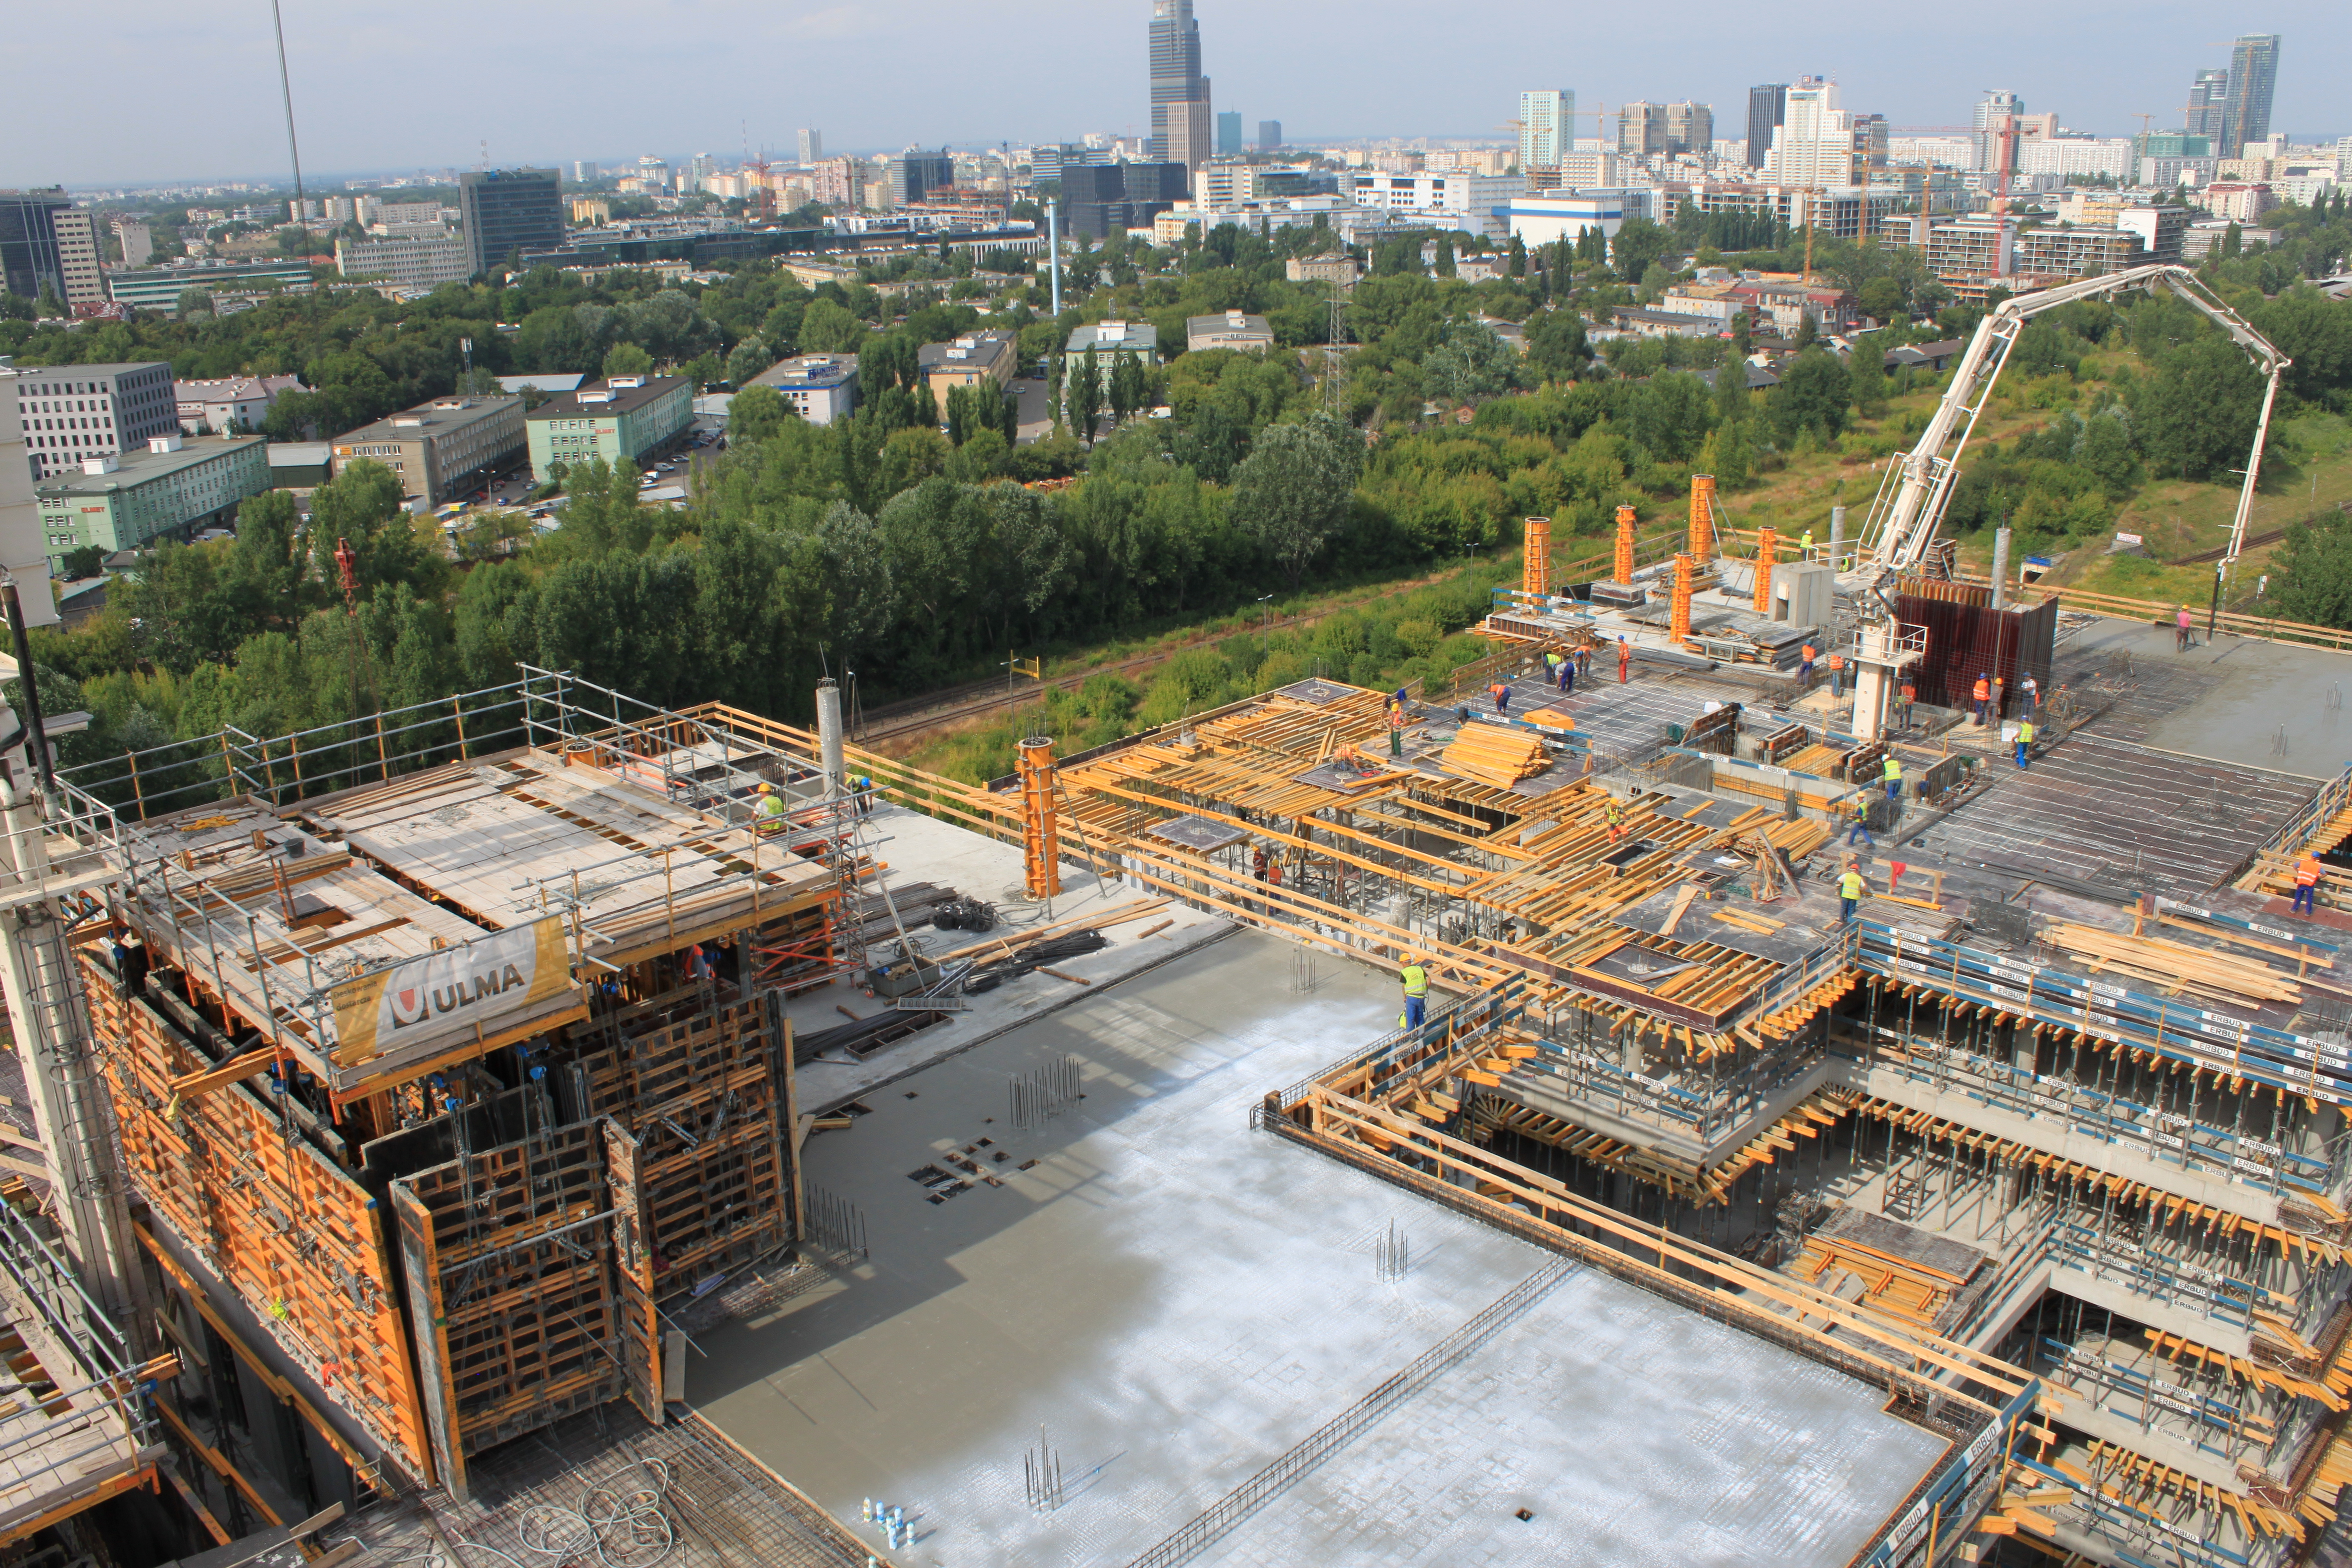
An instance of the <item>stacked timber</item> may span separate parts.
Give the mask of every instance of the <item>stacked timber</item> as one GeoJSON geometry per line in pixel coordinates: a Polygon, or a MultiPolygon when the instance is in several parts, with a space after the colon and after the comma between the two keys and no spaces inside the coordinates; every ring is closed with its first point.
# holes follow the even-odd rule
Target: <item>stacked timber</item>
{"type": "Polygon", "coordinates": [[[1475,723],[1465,726],[1444,753],[1443,762],[1448,772],[1500,788],[1507,788],[1549,766],[1549,758],[1538,739],[1498,725],[1475,723]]]}
{"type": "Polygon", "coordinates": [[[2302,988],[2294,979],[2265,963],[2159,938],[2137,937],[2085,925],[2064,923],[2051,928],[2046,940],[2102,972],[2125,974],[2161,983],[2164,990],[2179,989],[2220,999],[2233,1001],[2301,1003],[2302,988]]]}

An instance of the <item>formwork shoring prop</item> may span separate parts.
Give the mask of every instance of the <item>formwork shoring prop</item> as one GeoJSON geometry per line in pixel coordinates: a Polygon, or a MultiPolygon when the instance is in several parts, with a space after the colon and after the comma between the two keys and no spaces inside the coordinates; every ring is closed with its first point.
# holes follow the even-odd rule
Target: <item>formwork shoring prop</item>
{"type": "Polygon", "coordinates": [[[1538,599],[1549,597],[1550,584],[1549,542],[1549,517],[1529,517],[1525,520],[1522,566],[1522,593],[1538,599]]]}
{"type": "Polygon", "coordinates": [[[1614,565],[1614,581],[1627,584],[1632,581],[1635,568],[1634,551],[1635,510],[1631,505],[1617,508],[1614,565]]]}
{"type": "Polygon", "coordinates": [[[1671,641],[1678,645],[1689,637],[1695,557],[1688,553],[1679,553],[1675,557],[1669,637],[1671,641]]]}
{"type": "Polygon", "coordinates": [[[1026,893],[1034,900],[1045,900],[1060,893],[1055,811],[1055,774],[1051,737],[1033,737],[1021,742],[1016,750],[1016,769],[1022,803],[1026,893]]]}
{"type": "Polygon", "coordinates": [[[1713,514],[1716,482],[1712,475],[1696,474],[1692,477],[1688,529],[1688,554],[1696,560],[1704,562],[1712,559],[1714,545],[1713,514]]]}

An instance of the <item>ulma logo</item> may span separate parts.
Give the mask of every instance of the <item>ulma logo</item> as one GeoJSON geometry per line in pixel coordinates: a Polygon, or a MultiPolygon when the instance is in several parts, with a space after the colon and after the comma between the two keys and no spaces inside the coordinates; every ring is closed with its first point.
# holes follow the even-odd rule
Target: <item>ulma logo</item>
{"type": "Polygon", "coordinates": [[[509,963],[490,971],[476,973],[469,979],[462,975],[447,985],[406,987],[393,993],[390,999],[394,1029],[424,1022],[430,1016],[445,1016],[513,988],[526,987],[529,982],[516,964],[509,963]]]}

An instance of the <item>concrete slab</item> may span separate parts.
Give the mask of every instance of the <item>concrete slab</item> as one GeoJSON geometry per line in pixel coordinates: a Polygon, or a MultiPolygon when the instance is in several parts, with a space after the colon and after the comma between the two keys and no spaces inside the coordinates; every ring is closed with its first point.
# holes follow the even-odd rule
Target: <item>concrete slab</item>
{"type": "MultiPolygon", "coordinates": [[[[1549,1261],[1529,1246],[1247,1127],[1249,1106],[1386,1028],[1398,1004],[1389,976],[1328,958],[1302,994],[1286,944],[1244,931],[1010,1031],[866,1096],[872,1113],[807,1145],[807,1183],[863,1210],[873,1256],[766,1312],[700,1335],[687,1392],[709,1417],[838,1516],[855,1521],[866,1497],[908,1510],[918,1541],[893,1562],[954,1566],[1126,1562],[1182,1524],[1549,1261]],[[1007,1082],[1068,1058],[1079,1062],[1085,1099],[1035,1127],[1011,1126],[1007,1082]],[[1043,1515],[1024,1499],[1023,1456],[1044,1446],[1059,1457],[1068,1500],[1043,1515]],[[954,1153],[993,1175],[936,1205],[910,1173],[954,1153]],[[1401,1281],[1381,1279],[1373,1247],[1392,1223],[1408,1237],[1412,1267],[1401,1281]]],[[[1928,1468],[1941,1442],[1879,1415],[1872,1390],[1598,1276],[1571,1279],[1538,1310],[1227,1539],[1222,1561],[1318,1563],[1520,1561],[1840,1563],[1928,1468]]]]}
{"type": "MultiPolygon", "coordinates": [[[[1024,900],[1023,850],[913,810],[885,804],[870,818],[869,843],[891,883],[934,882],[998,905],[1001,923],[989,933],[922,930],[910,933],[927,952],[942,952],[1043,925],[1159,896],[1154,889],[1115,879],[1106,881],[1083,864],[1063,866],[1064,891],[1048,909],[1024,900]]],[[[829,1110],[1022,1023],[1082,998],[1090,987],[1037,973],[969,999],[971,1008],[863,1058],[837,1049],[801,1067],[798,1097],[803,1113],[829,1110]]],[[[1235,930],[1231,921],[1173,903],[1155,915],[1106,930],[1110,944],[1100,952],[1052,965],[1097,986],[1144,970],[1235,930]],[[1150,937],[1140,934],[1165,921],[1171,923],[1150,937]]],[[[797,1033],[803,1036],[844,1024],[848,1014],[869,1017],[889,1005],[843,979],[794,994],[785,1007],[797,1033]]]]}
{"type": "Polygon", "coordinates": [[[2095,731],[2164,750],[2320,778],[2334,778],[2352,763],[2352,721],[2344,710],[2346,688],[2352,687],[2352,658],[2330,650],[2301,647],[2225,634],[2206,642],[2200,614],[2192,649],[2178,653],[2173,630],[2103,618],[2064,645],[2055,660],[2057,677],[2083,679],[2107,674],[2108,684],[2125,688],[2125,702],[2091,727],[2095,731]],[[2121,655],[2129,656],[2131,672],[2112,674],[2121,655]]]}

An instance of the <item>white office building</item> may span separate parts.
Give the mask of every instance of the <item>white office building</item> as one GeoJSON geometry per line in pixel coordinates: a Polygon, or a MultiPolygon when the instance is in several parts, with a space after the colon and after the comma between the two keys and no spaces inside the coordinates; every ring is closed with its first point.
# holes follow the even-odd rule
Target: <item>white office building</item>
{"type": "Polygon", "coordinates": [[[1563,239],[1573,241],[1589,229],[1596,229],[1612,240],[1628,217],[1651,217],[1651,192],[1645,187],[1615,188],[1550,192],[1516,196],[1507,203],[1507,236],[1517,237],[1530,250],[1563,239]]]}
{"type": "Polygon", "coordinates": [[[1528,191],[1527,179],[1519,174],[1496,176],[1454,174],[1381,174],[1353,175],[1353,198],[1359,206],[1451,216],[1459,229],[1498,240],[1508,237],[1510,203],[1528,191]]]}
{"type": "Polygon", "coordinates": [[[2032,139],[2022,142],[2017,150],[2015,173],[2032,174],[2054,174],[2063,178],[2105,175],[2124,184],[2131,180],[2135,161],[2134,142],[2128,138],[2060,137],[2032,139]]]}
{"type": "Polygon", "coordinates": [[[1575,109],[1575,93],[1565,89],[1539,89],[1521,93],[1519,103],[1519,171],[1532,179],[1535,170],[1558,170],[1572,142],[1575,109]]]}
{"type": "Polygon", "coordinates": [[[438,229],[425,237],[390,238],[359,241],[339,237],[335,248],[338,269],[342,278],[394,285],[430,288],[445,282],[465,282],[472,274],[469,247],[462,235],[438,229]]]}
{"type": "Polygon", "coordinates": [[[1781,184],[1844,187],[1854,184],[1853,132],[1850,115],[1840,108],[1839,89],[1835,83],[1807,76],[1788,90],[1784,121],[1776,129],[1772,147],[1767,157],[1766,171],[1773,181],[1781,184]]]}

